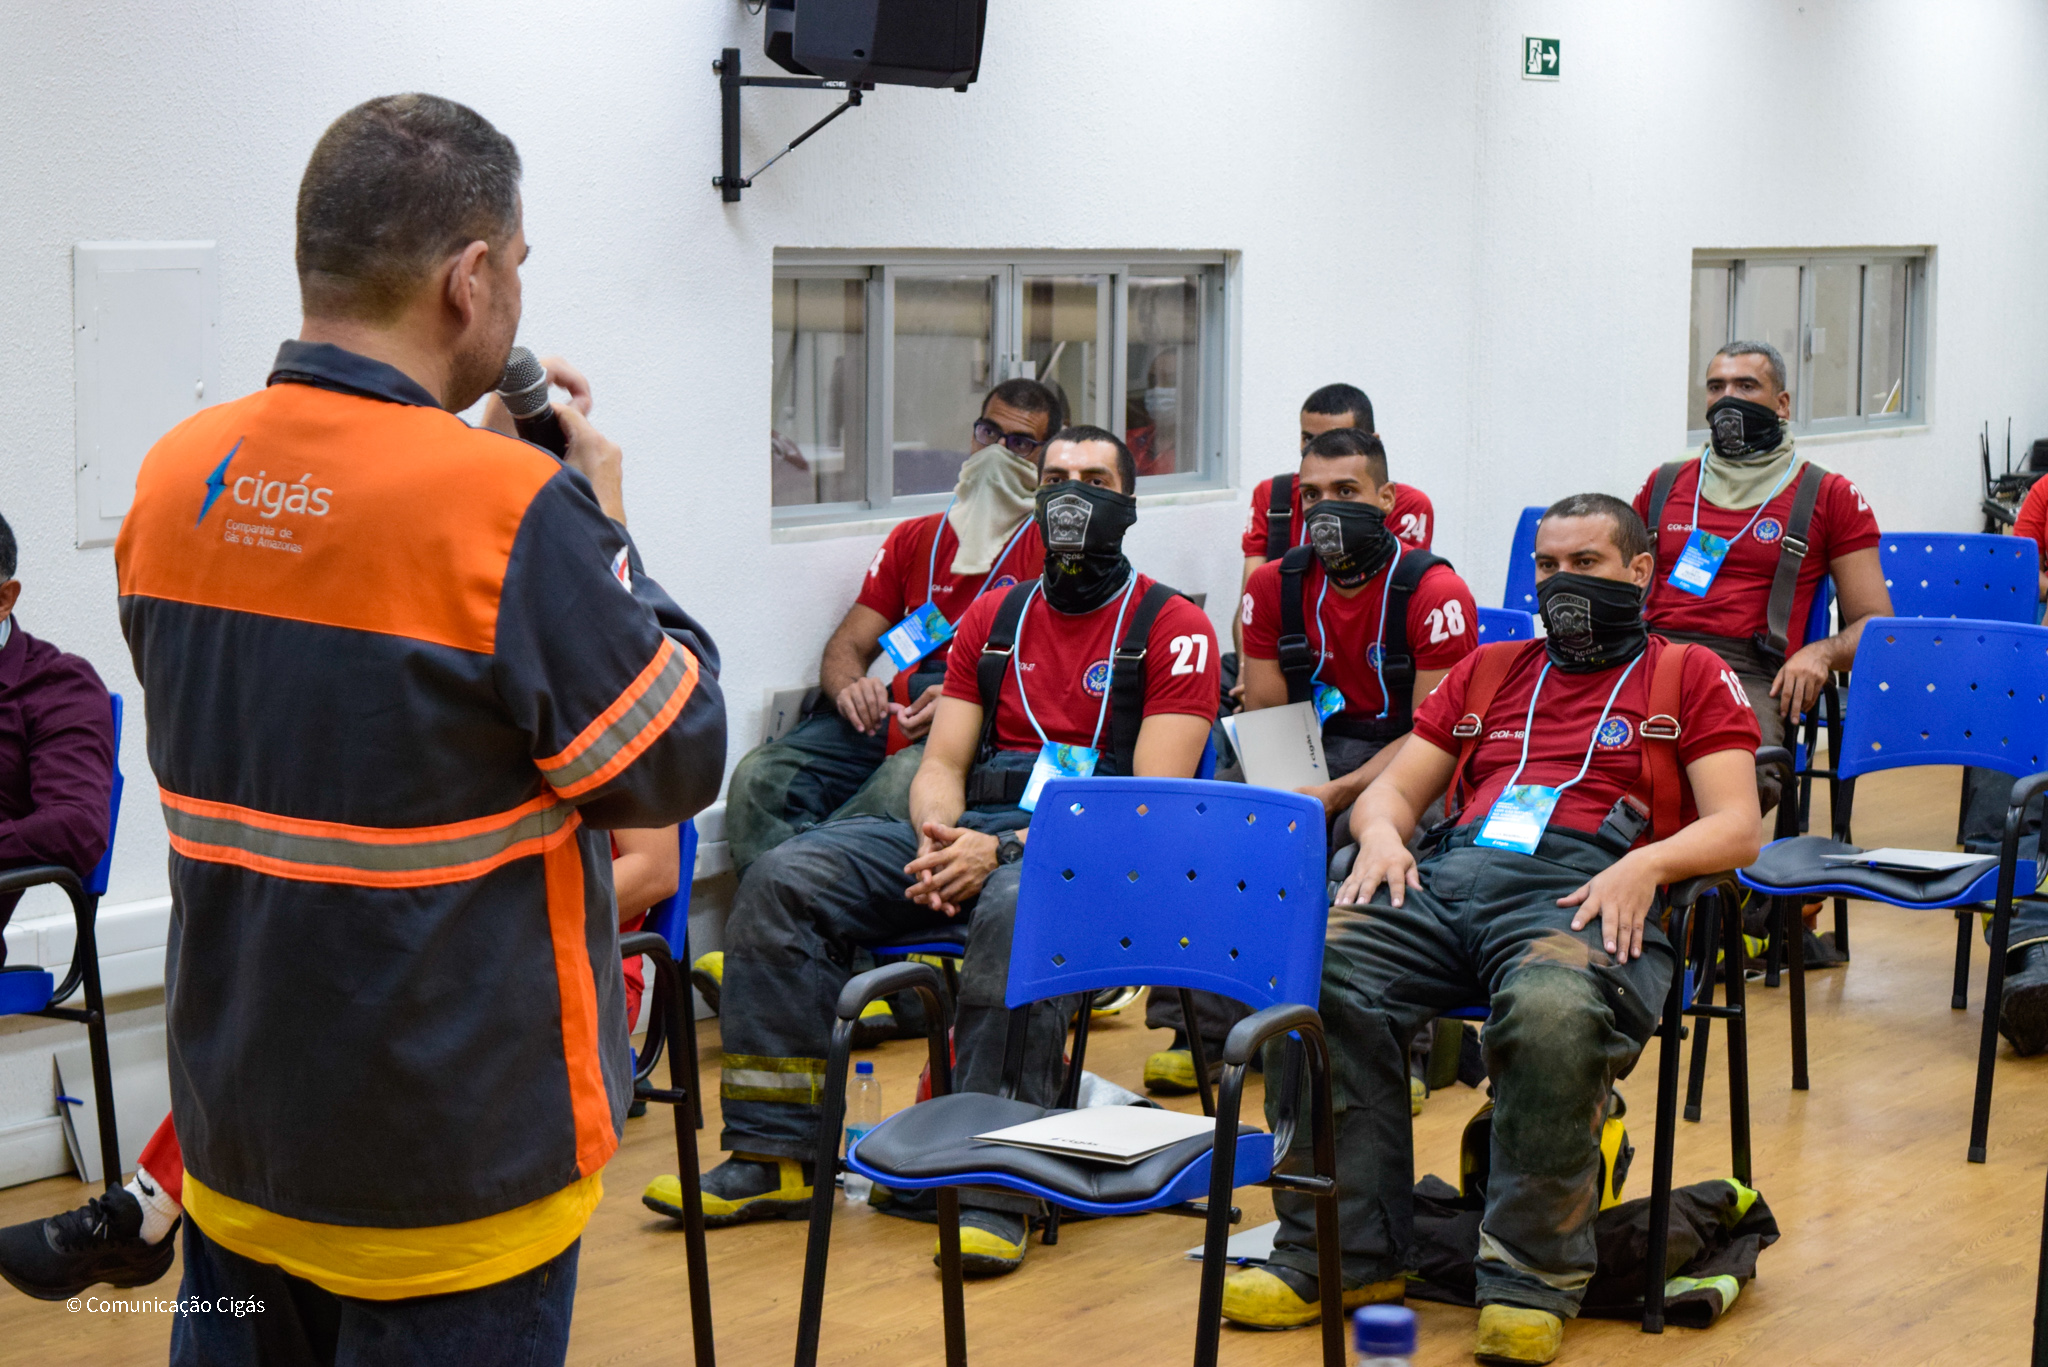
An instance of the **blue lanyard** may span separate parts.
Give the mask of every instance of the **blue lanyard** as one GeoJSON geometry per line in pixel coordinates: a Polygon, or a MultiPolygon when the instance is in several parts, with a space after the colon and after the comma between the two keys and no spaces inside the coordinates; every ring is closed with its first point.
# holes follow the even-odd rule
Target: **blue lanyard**
{"type": "MultiPolygon", "coordinates": [[[[1731,546],[1740,540],[1752,527],[1772,500],[1783,490],[1796,461],[1789,461],[1785,473],[1763,502],[1758,505],[1748,522],[1727,541],[1731,546]]],[[[1692,511],[1692,530],[1699,531],[1699,506],[1704,479],[1704,456],[1702,456],[1700,473],[1696,485],[1692,511]]]]}
{"type": "MultiPolygon", "coordinates": [[[[1012,533],[1010,538],[984,575],[982,585],[976,592],[970,604],[985,592],[996,573],[1033,519],[1027,515],[1012,533]]],[[[935,602],[936,555],[940,539],[946,524],[944,513],[935,531],[928,559],[926,606],[935,602]]],[[[954,503],[949,502],[947,514],[954,503]]]]}
{"type": "MultiPolygon", "coordinates": [[[[1375,644],[1379,647],[1379,656],[1374,661],[1375,678],[1382,693],[1383,705],[1375,720],[1384,719],[1389,715],[1391,701],[1386,688],[1383,671],[1384,651],[1384,627],[1392,579],[1405,548],[1397,541],[1396,555],[1386,570],[1387,581],[1383,589],[1382,601],[1375,644]]],[[[1318,663],[1311,677],[1312,684],[1319,682],[1328,639],[1323,626],[1322,606],[1330,584],[1328,572],[1324,568],[1322,585],[1318,595],[1314,614],[1317,633],[1318,663]]]]}
{"type": "MultiPolygon", "coordinates": [[[[1601,730],[1607,720],[1619,692],[1643,657],[1640,652],[1630,663],[1614,686],[1593,729],[1582,765],[1577,775],[1553,791],[1559,795],[1586,776],[1601,730]]],[[[1533,729],[1533,721],[1542,686],[1553,666],[1547,661],[1534,689],[1525,719],[1521,756],[1516,769],[1502,791],[1514,788],[1527,762],[1530,735],[1533,729]]]]}
{"type": "MultiPolygon", "coordinates": [[[[1039,592],[1040,585],[1036,580],[1027,592],[1027,598],[1018,623],[1017,634],[1012,649],[1013,670],[1021,702],[1027,719],[1043,744],[1050,745],[1049,739],[1036,719],[1028,700],[1021,671],[1022,633],[1032,600],[1039,592]]],[[[1115,652],[1121,637],[1121,627],[1129,600],[1135,588],[1136,573],[1132,571],[1128,585],[1123,593],[1111,635],[1110,654],[1112,674],[1105,684],[1094,732],[1088,745],[1091,750],[1097,748],[1112,690],[1115,652]]]]}

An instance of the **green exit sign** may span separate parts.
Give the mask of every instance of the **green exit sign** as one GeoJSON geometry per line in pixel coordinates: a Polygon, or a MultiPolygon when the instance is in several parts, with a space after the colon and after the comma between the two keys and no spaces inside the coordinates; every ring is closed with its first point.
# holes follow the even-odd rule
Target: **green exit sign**
{"type": "Polygon", "coordinates": [[[1560,40],[1555,38],[1525,37],[1523,41],[1522,74],[1525,80],[1558,80],[1560,73],[1560,40]]]}

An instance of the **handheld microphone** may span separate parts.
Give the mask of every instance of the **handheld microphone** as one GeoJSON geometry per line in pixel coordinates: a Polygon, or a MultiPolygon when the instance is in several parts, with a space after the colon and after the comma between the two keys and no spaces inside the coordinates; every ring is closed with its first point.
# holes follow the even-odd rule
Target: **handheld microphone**
{"type": "Polygon", "coordinates": [[[496,392],[513,417],[518,436],[562,458],[567,454],[567,438],[550,400],[548,375],[531,350],[523,346],[513,346],[510,351],[505,368],[496,392]]]}

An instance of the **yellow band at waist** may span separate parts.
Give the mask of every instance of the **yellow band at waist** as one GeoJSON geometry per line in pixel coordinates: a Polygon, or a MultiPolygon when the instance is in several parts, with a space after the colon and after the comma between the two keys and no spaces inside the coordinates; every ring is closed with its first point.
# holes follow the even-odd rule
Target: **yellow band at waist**
{"type": "Polygon", "coordinates": [[[601,1173],[595,1172],[549,1196],[492,1216],[453,1224],[412,1228],[383,1228],[318,1223],[286,1217],[212,1191],[188,1171],[184,1181],[184,1208],[207,1238],[244,1257],[277,1267],[335,1294],[374,1300],[392,1300],[476,1289],[518,1276],[554,1258],[577,1240],[602,1197],[601,1173]]]}

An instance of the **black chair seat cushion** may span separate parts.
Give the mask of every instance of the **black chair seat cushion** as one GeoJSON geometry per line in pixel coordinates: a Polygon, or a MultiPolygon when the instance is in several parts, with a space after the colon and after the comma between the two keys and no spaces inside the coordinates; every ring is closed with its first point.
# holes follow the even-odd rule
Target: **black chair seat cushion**
{"type": "MultiPolygon", "coordinates": [[[[1858,894],[1895,904],[1937,906],[1983,899],[1995,892],[1996,858],[1986,858],[1933,877],[1917,877],[1858,864],[1827,863],[1823,856],[1860,853],[1864,848],[1815,835],[1778,840],[1765,848],[1758,859],[1741,873],[1744,882],[1773,892],[1836,891],[1858,894]],[[1992,880],[1990,891],[1975,885],[1992,880]]],[[[2029,865],[2022,860],[2022,875],[2029,865]]]]}
{"type": "Polygon", "coordinates": [[[909,933],[870,943],[867,947],[871,953],[907,952],[924,950],[927,946],[951,946],[953,952],[963,954],[969,939],[969,925],[956,921],[949,924],[909,933]]]}
{"type": "MultiPolygon", "coordinates": [[[[988,1094],[968,1092],[932,1098],[896,1114],[859,1140],[855,1153],[860,1168],[884,1185],[908,1188],[954,1185],[999,1186],[1027,1192],[1084,1210],[1094,1207],[1151,1208],[1207,1194],[1213,1140],[1198,1135],[1127,1167],[1013,1146],[975,1141],[971,1136],[1041,1118],[1053,1110],[988,1094]]],[[[1233,1180],[1240,1186],[1264,1181],[1271,1171],[1271,1135],[1240,1124],[1233,1180]]]]}

